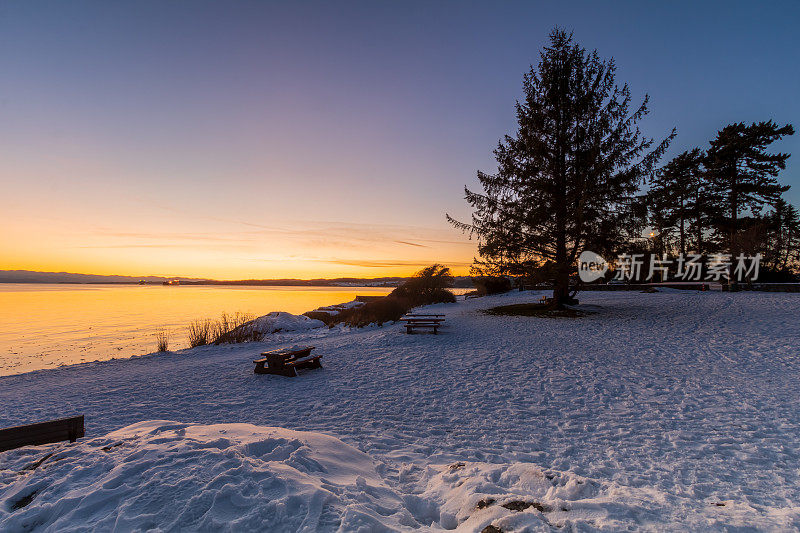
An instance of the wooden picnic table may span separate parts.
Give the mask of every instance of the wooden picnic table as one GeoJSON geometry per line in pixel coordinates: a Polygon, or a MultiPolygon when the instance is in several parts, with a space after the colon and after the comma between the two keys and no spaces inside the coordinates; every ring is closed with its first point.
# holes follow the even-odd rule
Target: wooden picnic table
{"type": "Polygon", "coordinates": [[[323,355],[310,355],[315,346],[304,346],[306,347],[275,350],[261,353],[263,357],[252,362],[255,363],[254,373],[259,374],[267,374],[280,375],[288,377],[297,377],[297,368],[321,368],[321,364],[320,360],[323,355]]]}
{"type": "Polygon", "coordinates": [[[405,325],[407,334],[412,334],[416,328],[430,328],[434,334],[438,334],[438,329],[445,320],[445,319],[443,314],[408,314],[399,320],[407,323],[405,325]]]}

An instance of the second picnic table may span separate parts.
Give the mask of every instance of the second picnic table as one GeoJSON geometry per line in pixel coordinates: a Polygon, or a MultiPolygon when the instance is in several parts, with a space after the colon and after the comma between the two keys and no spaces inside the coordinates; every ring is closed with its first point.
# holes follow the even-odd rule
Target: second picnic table
{"type": "Polygon", "coordinates": [[[437,334],[439,328],[445,320],[445,314],[440,314],[408,313],[399,320],[405,322],[406,332],[408,334],[412,334],[415,328],[428,328],[432,330],[433,334],[437,334]]]}

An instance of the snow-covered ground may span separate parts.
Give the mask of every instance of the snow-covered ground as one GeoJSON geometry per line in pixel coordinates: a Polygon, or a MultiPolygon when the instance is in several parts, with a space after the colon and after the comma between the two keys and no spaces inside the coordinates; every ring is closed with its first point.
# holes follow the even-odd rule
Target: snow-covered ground
{"type": "Polygon", "coordinates": [[[400,325],[350,331],[338,328],[275,335],[271,342],[201,348],[170,354],[89,364],[0,378],[0,427],[76,414],[86,414],[87,437],[78,444],[35,447],[0,453],[0,530],[136,529],[239,530],[482,530],[490,524],[503,531],[575,530],[798,530],[800,521],[800,296],[791,294],[663,291],[659,293],[581,293],[581,301],[598,312],[576,320],[486,316],[479,309],[538,299],[538,293],[514,293],[427,308],[447,313],[447,326],[437,335],[406,335],[400,325]],[[313,343],[325,367],[290,378],[252,374],[252,358],[265,349],[313,343]],[[39,467],[30,466],[55,450],[39,467]]]}

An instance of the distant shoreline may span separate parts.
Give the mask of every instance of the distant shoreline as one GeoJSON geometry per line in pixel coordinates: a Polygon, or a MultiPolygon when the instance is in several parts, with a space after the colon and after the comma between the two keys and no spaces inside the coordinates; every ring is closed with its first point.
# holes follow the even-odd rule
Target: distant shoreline
{"type": "MultiPolygon", "coordinates": [[[[303,279],[296,282],[286,281],[256,280],[254,281],[180,281],[180,283],[166,286],[178,287],[183,286],[273,286],[322,287],[395,287],[402,282],[385,282],[381,284],[363,283],[315,282],[307,282],[303,279]]],[[[12,281],[0,280],[0,284],[5,285],[15,284],[66,285],[122,285],[145,286],[165,286],[164,282],[154,281],[139,282],[129,281],[32,281],[12,281]]]]}
{"type": "MultiPolygon", "coordinates": [[[[307,282],[303,279],[299,282],[265,281],[234,281],[230,282],[218,281],[208,281],[188,282],[182,281],[178,284],[169,285],[162,282],[150,281],[144,283],[124,281],[88,281],[84,282],[74,281],[10,281],[0,280],[0,285],[109,285],[132,286],[168,286],[172,287],[189,286],[250,286],[254,287],[263,286],[286,287],[329,287],[352,288],[366,287],[381,288],[390,288],[399,286],[405,278],[398,281],[377,283],[363,282],[307,282]]],[[[472,282],[455,284],[454,288],[473,288],[472,282]]]]}
{"type": "MultiPolygon", "coordinates": [[[[0,284],[66,284],[73,285],[86,284],[93,285],[102,284],[125,285],[159,285],[173,283],[174,285],[239,286],[285,286],[318,287],[396,287],[409,277],[353,278],[348,277],[303,279],[292,278],[272,279],[219,280],[198,278],[189,278],[181,276],[131,276],[86,274],[62,272],[47,272],[16,270],[0,270],[0,284]]],[[[469,276],[455,276],[455,288],[471,288],[473,284],[469,276]]]]}

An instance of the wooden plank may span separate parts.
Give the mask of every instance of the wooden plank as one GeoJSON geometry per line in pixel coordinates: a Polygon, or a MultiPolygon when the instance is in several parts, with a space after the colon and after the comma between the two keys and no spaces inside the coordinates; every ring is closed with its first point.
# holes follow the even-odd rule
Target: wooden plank
{"type": "Polygon", "coordinates": [[[310,361],[314,359],[318,359],[322,357],[322,355],[311,355],[304,357],[295,359],[286,363],[288,365],[294,365],[301,364],[305,362],[310,361]]]}
{"type": "Polygon", "coordinates": [[[407,334],[413,334],[414,328],[431,328],[433,333],[434,334],[438,334],[438,328],[442,326],[438,323],[412,323],[410,322],[405,325],[407,334]]]}
{"type": "Polygon", "coordinates": [[[403,326],[407,329],[420,328],[439,328],[443,326],[437,322],[409,322],[403,326]]]}
{"type": "Polygon", "coordinates": [[[77,423],[78,419],[82,419],[84,417],[80,416],[49,421],[7,428],[0,430],[0,437],[4,437],[8,435],[12,435],[20,432],[24,430],[25,434],[35,435],[52,433],[54,429],[61,427],[69,427],[72,422],[77,423]]]}
{"type": "Polygon", "coordinates": [[[318,355],[316,356],[310,356],[303,358],[296,359],[290,362],[286,363],[286,367],[307,368],[321,368],[321,361],[322,355],[318,355]]]}
{"type": "Polygon", "coordinates": [[[5,451],[28,445],[39,445],[68,440],[72,442],[84,436],[84,415],[79,416],[26,425],[13,427],[0,430],[0,451],[5,451]]]}
{"type": "Polygon", "coordinates": [[[265,356],[276,355],[291,355],[309,352],[315,348],[314,346],[307,346],[302,348],[292,349],[280,349],[266,352],[262,352],[261,355],[265,356]]]}
{"type": "Polygon", "coordinates": [[[294,366],[285,366],[280,368],[256,368],[255,371],[256,374],[264,374],[279,375],[289,377],[296,377],[297,375],[296,371],[294,366]]]}

